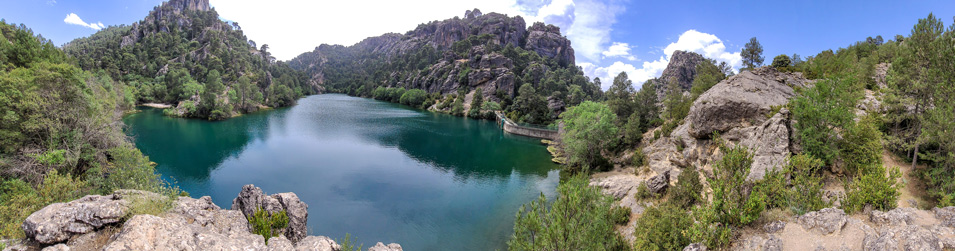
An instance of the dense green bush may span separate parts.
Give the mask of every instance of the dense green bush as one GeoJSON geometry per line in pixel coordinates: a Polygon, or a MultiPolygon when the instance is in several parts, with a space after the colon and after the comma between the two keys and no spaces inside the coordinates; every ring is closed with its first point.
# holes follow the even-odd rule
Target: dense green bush
{"type": "Polygon", "coordinates": [[[557,191],[559,196],[550,204],[542,193],[539,199],[521,207],[517,214],[514,227],[514,233],[508,243],[508,250],[628,250],[628,245],[615,230],[611,210],[614,203],[612,198],[601,193],[598,188],[589,186],[588,178],[583,175],[577,175],[559,185],[557,191]]]}
{"type": "Polygon", "coordinates": [[[668,202],[681,208],[685,209],[689,208],[701,200],[701,192],[705,189],[699,179],[699,174],[695,167],[688,167],[681,172],[677,178],[677,183],[668,193],[669,197],[668,202]]]}
{"type": "Polygon", "coordinates": [[[835,78],[816,81],[813,87],[803,89],[798,96],[790,101],[793,117],[796,122],[793,126],[801,145],[805,152],[823,161],[828,165],[832,163],[838,156],[839,152],[838,137],[836,130],[840,128],[845,128],[852,123],[854,116],[853,110],[861,93],[851,78],[835,78]]]}
{"type": "Polygon", "coordinates": [[[792,64],[792,60],[791,59],[788,55],[784,54],[780,54],[774,58],[772,63],[771,66],[776,69],[780,71],[788,71],[790,68],[792,64]]]}
{"type": "Polygon", "coordinates": [[[901,172],[898,168],[894,168],[887,171],[885,167],[881,165],[877,165],[872,168],[871,172],[865,173],[849,182],[845,184],[846,198],[842,206],[847,212],[853,212],[860,211],[867,205],[873,206],[873,209],[884,211],[894,209],[897,205],[897,201],[900,195],[900,190],[902,185],[898,183],[898,179],[901,178],[901,172]]]}
{"type": "Polygon", "coordinates": [[[427,93],[423,90],[417,89],[406,90],[399,99],[400,103],[406,105],[414,107],[421,107],[427,98],[428,97],[427,93]]]}
{"type": "Polygon", "coordinates": [[[853,175],[861,175],[870,172],[872,167],[882,165],[882,155],[883,149],[881,141],[882,135],[875,124],[874,119],[870,115],[847,127],[842,133],[843,139],[840,145],[841,156],[847,171],[853,175]]]}
{"type": "Polygon", "coordinates": [[[570,171],[575,172],[581,171],[586,172],[603,169],[605,160],[601,152],[615,146],[618,129],[615,124],[616,116],[607,105],[586,101],[577,106],[572,107],[561,115],[565,132],[561,135],[565,151],[567,155],[567,164],[570,171]]]}
{"type": "Polygon", "coordinates": [[[694,224],[694,220],[686,210],[675,205],[665,204],[660,206],[652,207],[646,209],[643,214],[637,221],[635,227],[638,231],[634,231],[634,250],[681,250],[691,243],[691,239],[687,232],[694,224]]]}
{"type": "Polygon", "coordinates": [[[285,210],[275,213],[269,213],[261,208],[257,208],[252,216],[248,216],[247,219],[250,225],[251,233],[263,236],[266,242],[272,237],[278,236],[281,232],[281,230],[288,226],[289,218],[285,210]]]}
{"type": "Polygon", "coordinates": [[[629,222],[631,214],[631,209],[627,207],[617,206],[611,208],[610,218],[615,225],[624,225],[629,222]]]}
{"type": "Polygon", "coordinates": [[[824,185],[821,169],[825,163],[806,154],[800,154],[795,156],[790,157],[787,165],[782,170],[775,170],[767,174],[762,181],[761,180],[755,188],[760,192],[767,195],[767,208],[780,208],[789,210],[798,215],[801,215],[811,211],[816,211],[830,206],[830,204],[822,200],[823,192],[822,190],[824,185]]]}
{"type": "Polygon", "coordinates": [[[55,170],[49,172],[35,189],[28,183],[18,179],[5,180],[0,183],[0,238],[23,238],[23,232],[21,225],[24,219],[34,212],[52,203],[70,201],[79,198],[88,193],[91,188],[88,183],[80,179],[73,178],[70,174],[60,174],[55,170]]]}
{"type": "Polygon", "coordinates": [[[712,206],[716,213],[717,219],[721,223],[737,226],[745,225],[756,220],[765,207],[766,195],[758,192],[749,192],[753,186],[752,182],[746,180],[753,162],[752,155],[744,146],[729,147],[721,144],[720,149],[725,155],[718,161],[714,163],[714,174],[708,181],[713,192],[712,206]]]}

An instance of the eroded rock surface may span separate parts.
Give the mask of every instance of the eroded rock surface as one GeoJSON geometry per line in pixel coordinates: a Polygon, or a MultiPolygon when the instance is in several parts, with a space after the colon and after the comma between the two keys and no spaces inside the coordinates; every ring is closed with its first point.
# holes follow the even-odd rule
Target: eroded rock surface
{"type": "MultiPolygon", "coordinates": [[[[152,193],[134,190],[121,190],[109,196],[92,195],[70,202],[52,204],[30,215],[22,226],[28,238],[4,250],[290,250],[339,251],[342,247],[330,238],[323,236],[306,236],[305,222],[307,215],[307,205],[299,200],[295,193],[282,193],[268,196],[252,185],[246,185],[240,193],[238,210],[224,210],[213,203],[209,196],[198,198],[180,197],[171,202],[173,207],[167,212],[159,215],[144,214],[128,216],[131,199],[164,200],[168,198],[152,193]],[[248,221],[242,210],[259,206],[286,211],[290,219],[290,229],[283,235],[271,238],[267,245],[264,237],[251,233],[248,221]],[[290,240],[289,236],[301,236],[297,242],[290,240]]],[[[379,243],[373,250],[402,250],[400,245],[394,243],[386,245],[379,243]]]]}
{"type": "Polygon", "coordinates": [[[65,241],[74,235],[88,233],[96,230],[107,224],[116,223],[122,220],[129,210],[127,201],[123,200],[121,195],[110,195],[106,196],[94,195],[89,195],[80,199],[64,203],[55,203],[47,206],[32,214],[25,219],[22,228],[26,236],[42,244],[51,244],[65,241]]]}
{"type": "Polygon", "coordinates": [[[247,217],[254,215],[255,211],[260,209],[266,211],[270,215],[285,211],[289,219],[288,227],[282,230],[283,235],[287,237],[291,242],[296,243],[304,238],[307,234],[307,228],[308,206],[304,203],[293,193],[281,193],[268,196],[259,188],[250,184],[244,186],[238,196],[233,200],[232,209],[240,211],[247,217]]]}

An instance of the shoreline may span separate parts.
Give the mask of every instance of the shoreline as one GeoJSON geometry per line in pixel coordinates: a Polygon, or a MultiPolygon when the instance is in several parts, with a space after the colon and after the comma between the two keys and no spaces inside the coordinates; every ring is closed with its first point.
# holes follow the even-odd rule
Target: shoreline
{"type": "Polygon", "coordinates": [[[172,108],[172,105],[170,104],[152,103],[143,103],[145,104],[140,104],[137,106],[143,106],[162,109],[172,108]]]}

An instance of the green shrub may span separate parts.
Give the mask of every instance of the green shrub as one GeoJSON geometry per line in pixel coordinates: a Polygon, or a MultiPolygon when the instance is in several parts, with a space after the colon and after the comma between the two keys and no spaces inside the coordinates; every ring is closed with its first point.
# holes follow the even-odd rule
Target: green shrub
{"type": "Polygon", "coordinates": [[[812,88],[806,88],[801,91],[799,96],[791,100],[790,107],[792,106],[793,118],[796,122],[793,126],[805,152],[829,165],[837,158],[839,154],[837,128],[844,128],[852,123],[854,116],[853,110],[860,93],[854,89],[854,80],[850,78],[835,78],[816,81],[812,88]]]}
{"type": "Polygon", "coordinates": [[[709,248],[717,250],[728,245],[732,236],[732,229],[725,223],[718,221],[720,215],[712,205],[698,206],[694,208],[692,215],[694,222],[691,227],[686,230],[686,234],[693,243],[702,243],[709,248]]]}
{"type": "Polygon", "coordinates": [[[612,220],[615,225],[624,225],[629,222],[631,214],[631,209],[627,207],[617,206],[613,207],[611,210],[610,216],[612,220]]]}
{"type": "Polygon", "coordinates": [[[753,186],[752,182],[746,180],[753,162],[752,153],[742,146],[728,147],[721,143],[720,149],[725,155],[714,164],[714,177],[708,180],[713,192],[713,200],[712,205],[717,214],[718,221],[729,225],[740,226],[748,224],[756,219],[764,208],[767,196],[755,190],[750,191],[753,186]]]}
{"type": "Polygon", "coordinates": [[[509,250],[628,250],[628,245],[615,230],[610,210],[614,203],[612,198],[601,193],[598,188],[589,186],[588,178],[583,175],[576,175],[558,186],[558,197],[551,205],[542,193],[539,199],[521,207],[516,216],[513,235],[507,243],[509,250]]]}
{"type": "Polygon", "coordinates": [[[645,131],[645,126],[641,124],[641,118],[640,113],[632,113],[623,127],[623,134],[624,144],[631,146],[635,146],[639,144],[642,139],[643,135],[645,131]]]}
{"type": "Polygon", "coordinates": [[[616,116],[607,105],[586,101],[577,106],[572,107],[561,115],[565,133],[561,134],[567,158],[567,166],[570,172],[601,170],[609,164],[601,153],[605,150],[612,149],[616,144],[618,129],[615,124],[616,116]]]}
{"type": "Polygon", "coordinates": [[[399,101],[402,104],[414,107],[420,107],[424,103],[428,96],[424,90],[416,89],[412,89],[405,92],[400,96],[399,101]]]}
{"type": "Polygon", "coordinates": [[[792,61],[790,57],[786,54],[782,54],[775,57],[771,65],[774,68],[781,71],[787,71],[789,70],[791,65],[792,65],[792,61]]]}
{"type": "Polygon", "coordinates": [[[357,238],[354,240],[352,240],[350,233],[346,233],[345,238],[341,240],[336,240],[337,243],[340,243],[341,247],[340,251],[359,251],[363,250],[363,244],[358,244],[360,245],[356,246],[357,238]]]}
{"type": "Polygon", "coordinates": [[[644,166],[647,165],[647,160],[646,156],[643,152],[643,148],[637,148],[631,158],[631,165],[635,167],[635,171],[644,166]]]}
{"type": "Polygon", "coordinates": [[[871,171],[872,167],[882,165],[882,155],[883,149],[881,141],[882,135],[877,128],[871,116],[867,116],[861,120],[847,127],[842,133],[843,139],[840,145],[841,156],[848,172],[853,175],[862,175],[871,171]]]}
{"type": "Polygon", "coordinates": [[[890,169],[887,175],[885,166],[878,165],[874,167],[871,172],[861,175],[845,185],[846,197],[842,207],[848,212],[854,212],[862,210],[867,205],[872,205],[873,209],[885,211],[893,209],[897,206],[897,202],[900,192],[901,185],[897,181],[901,176],[901,171],[897,168],[890,169]]]}
{"type": "Polygon", "coordinates": [[[701,200],[701,196],[700,194],[704,187],[703,186],[699,179],[699,174],[696,168],[691,167],[683,170],[678,177],[676,185],[668,192],[669,196],[668,202],[685,209],[689,208],[697,202],[701,200]]]}
{"type": "Polygon", "coordinates": [[[677,206],[668,204],[665,204],[660,206],[647,208],[643,214],[636,222],[635,228],[639,231],[634,231],[635,241],[634,239],[634,250],[681,250],[691,243],[691,239],[686,230],[693,226],[694,221],[685,210],[677,206]]]}
{"type": "Polygon", "coordinates": [[[801,154],[789,158],[789,163],[781,170],[776,170],[766,174],[763,180],[758,183],[756,189],[768,196],[767,208],[781,208],[789,210],[798,215],[801,215],[811,211],[817,211],[832,205],[822,200],[823,193],[822,189],[824,185],[823,179],[819,172],[823,165],[822,161],[805,154],[801,154]]]}
{"type": "Polygon", "coordinates": [[[277,236],[282,232],[280,231],[288,226],[289,219],[285,210],[270,214],[260,207],[256,209],[252,216],[246,217],[251,227],[251,231],[255,234],[263,236],[266,242],[272,237],[277,236]]]}
{"type": "Polygon", "coordinates": [[[69,174],[60,175],[54,170],[47,173],[41,184],[35,189],[28,183],[18,179],[7,180],[0,183],[0,238],[23,238],[23,232],[21,225],[24,219],[34,212],[52,203],[71,201],[80,198],[90,190],[89,185],[83,180],[75,179],[69,174]]]}

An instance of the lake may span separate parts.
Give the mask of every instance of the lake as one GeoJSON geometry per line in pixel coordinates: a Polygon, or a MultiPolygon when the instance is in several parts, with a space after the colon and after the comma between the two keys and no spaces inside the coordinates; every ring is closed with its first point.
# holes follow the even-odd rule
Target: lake
{"type": "Polygon", "coordinates": [[[164,179],[173,181],[193,197],[210,196],[218,206],[228,209],[244,184],[254,184],[267,193],[294,192],[309,206],[308,234],[328,236],[340,241],[348,232],[367,248],[378,242],[401,244],[405,250],[504,250],[508,239],[513,232],[513,219],[520,206],[539,197],[541,193],[553,199],[558,181],[557,167],[539,140],[502,133],[494,121],[476,120],[429,112],[395,104],[337,94],[325,94],[301,98],[294,107],[254,113],[219,122],[165,117],[160,109],[144,108],[143,112],[126,116],[127,134],[133,137],[137,147],[153,161],[164,179]]]}

